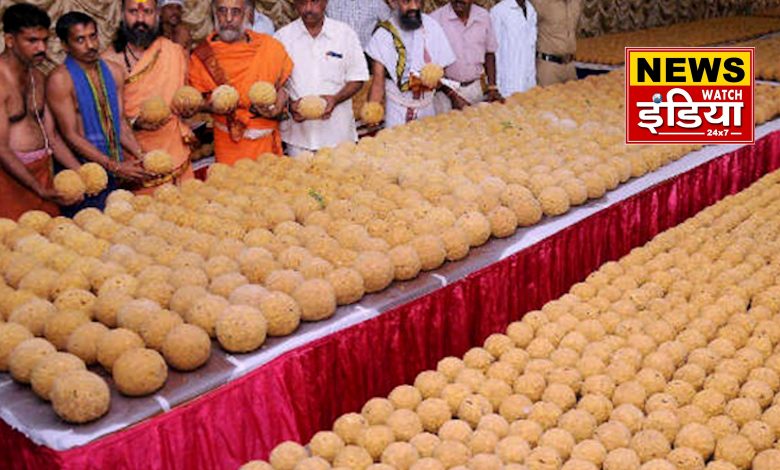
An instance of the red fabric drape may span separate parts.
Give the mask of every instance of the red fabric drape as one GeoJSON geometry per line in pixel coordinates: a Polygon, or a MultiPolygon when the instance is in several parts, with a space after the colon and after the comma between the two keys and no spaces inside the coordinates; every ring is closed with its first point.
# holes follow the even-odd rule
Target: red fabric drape
{"type": "Polygon", "coordinates": [[[386,394],[396,385],[412,381],[418,372],[433,367],[445,355],[461,355],[493,332],[498,332],[530,310],[561,295],[604,262],[616,259],[727,195],[737,192],[780,165],[780,132],[776,132],[752,145],[714,160],[604,210],[519,253],[415,301],[343,331],[294,350],[243,377],[174,410],[80,448],[59,452],[35,446],[22,435],[0,422],[0,467],[16,469],[188,469],[232,469],[253,458],[266,458],[272,447],[286,438],[305,442],[316,432],[330,427],[334,419],[345,412],[358,410],[368,398],[386,394]]]}

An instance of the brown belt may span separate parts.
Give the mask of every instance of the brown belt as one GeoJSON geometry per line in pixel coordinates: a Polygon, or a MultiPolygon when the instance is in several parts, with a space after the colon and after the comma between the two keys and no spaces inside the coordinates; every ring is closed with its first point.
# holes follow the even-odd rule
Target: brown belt
{"type": "Polygon", "coordinates": [[[570,63],[574,59],[574,55],[572,54],[557,55],[549,54],[537,51],[536,56],[538,59],[559,64],[564,65],[570,63]]]}

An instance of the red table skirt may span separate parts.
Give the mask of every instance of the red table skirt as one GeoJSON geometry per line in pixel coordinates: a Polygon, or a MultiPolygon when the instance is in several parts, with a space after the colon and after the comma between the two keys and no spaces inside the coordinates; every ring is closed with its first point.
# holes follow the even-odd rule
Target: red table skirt
{"type": "Polygon", "coordinates": [[[334,419],[343,413],[358,410],[368,398],[386,395],[395,385],[411,382],[420,371],[435,367],[438,360],[448,355],[458,356],[533,309],[565,293],[573,283],[581,281],[601,264],[619,257],[727,195],[740,191],[768,172],[780,167],[780,132],[775,132],[755,144],[714,160],[608,208],[519,253],[415,301],[343,331],[301,347],[240,378],[174,410],[80,448],[59,452],[37,446],[0,421],[0,467],[16,469],[188,469],[232,469],[253,458],[265,458],[274,446],[287,438],[305,442],[317,431],[330,428],[334,419]]]}

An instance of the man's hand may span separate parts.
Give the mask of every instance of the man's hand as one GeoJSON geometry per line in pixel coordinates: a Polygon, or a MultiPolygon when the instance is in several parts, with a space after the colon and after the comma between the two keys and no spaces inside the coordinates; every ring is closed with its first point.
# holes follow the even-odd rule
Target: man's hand
{"type": "Polygon", "coordinates": [[[263,117],[267,119],[274,119],[279,116],[282,110],[278,108],[275,104],[269,105],[252,105],[249,111],[256,115],[263,117]]]}
{"type": "Polygon", "coordinates": [[[299,100],[291,101],[290,104],[290,110],[293,120],[298,123],[303,122],[306,120],[299,112],[298,109],[299,109],[300,99],[299,100]]]}
{"type": "Polygon", "coordinates": [[[144,170],[141,161],[136,160],[120,162],[116,168],[115,173],[118,177],[135,182],[140,182],[151,176],[144,170]]]}
{"type": "Polygon", "coordinates": [[[43,199],[54,203],[62,207],[66,207],[74,205],[79,203],[83,201],[83,195],[73,199],[69,199],[62,196],[55,190],[52,188],[44,188],[37,192],[39,196],[43,199]]]}
{"type": "Polygon", "coordinates": [[[450,97],[450,99],[453,109],[462,110],[470,106],[469,102],[456,93],[453,92],[450,97]]]}
{"type": "Polygon", "coordinates": [[[192,117],[196,114],[201,111],[202,106],[180,106],[175,102],[171,104],[171,112],[176,115],[184,119],[188,119],[192,117]]]}
{"type": "Polygon", "coordinates": [[[154,123],[148,122],[139,117],[133,124],[133,130],[148,131],[156,131],[160,129],[166,125],[174,116],[169,116],[168,118],[160,122],[154,123]]]}
{"type": "Polygon", "coordinates": [[[485,97],[487,102],[495,102],[497,101],[504,104],[505,100],[497,89],[489,89],[487,92],[485,97]]]}
{"type": "Polygon", "coordinates": [[[323,120],[328,120],[331,116],[334,109],[337,104],[337,100],[335,95],[321,95],[320,97],[326,101],[326,107],[321,118],[323,120]]]}

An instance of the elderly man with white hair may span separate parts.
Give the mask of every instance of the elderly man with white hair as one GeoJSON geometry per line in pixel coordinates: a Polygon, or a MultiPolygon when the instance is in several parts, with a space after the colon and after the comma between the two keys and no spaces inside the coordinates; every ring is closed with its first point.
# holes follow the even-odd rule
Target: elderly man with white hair
{"type": "Polygon", "coordinates": [[[235,107],[225,112],[214,112],[215,154],[217,162],[231,164],[243,158],[255,159],[265,153],[283,154],[279,129],[279,116],[286,108],[287,96],[284,87],[292,72],[293,64],[283,45],[271,36],[254,32],[249,28],[255,10],[252,0],[213,0],[212,9],[215,20],[215,31],[196,47],[191,57],[189,71],[190,84],[208,97],[220,86],[229,85],[237,90],[240,98],[235,107]],[[260,81],[272,84],[278,90],[275,104],[253,107],[248,98],[250,87],[260,81]]]}
{"type": "Polygon", "coordinates": [[[183,21],[184,7],[184,0],[158,0],[158,6],[160,21],[160,33],[168,39],[182,46],[188,52],[192,46],[192,37],[189,29],[183,21]]]}
{"type": "Polygon", "coordinates": [[[435,114],[433,98],[437,88],[449,95],[453,95],[453,90],[446,86],[438,84],[432,87],[423,83],[421,79],[421,71],[426,64],[434,64],[442,68],[450,65],[457,59],[442,28],[433,18],[421,12],[423,0],[389,0],[393,11],[389,20],[381,22],[365,51],[374,62],[372,66],[373,81],[368,101],[381,103],[386,96],[385,125],[390,127],[435,114]]]}

